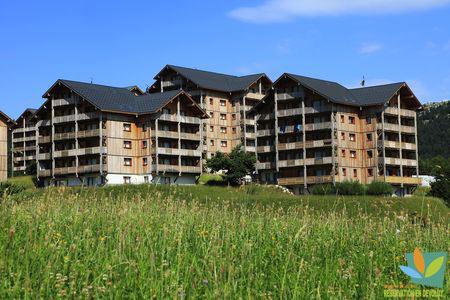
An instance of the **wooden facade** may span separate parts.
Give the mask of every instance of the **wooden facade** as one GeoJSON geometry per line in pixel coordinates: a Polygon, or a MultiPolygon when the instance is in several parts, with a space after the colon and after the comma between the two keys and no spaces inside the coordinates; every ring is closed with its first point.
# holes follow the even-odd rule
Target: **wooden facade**
{"type": "Polygon", "coordinates": [[[36,131],[35,122],[32,118],[35,111],[34,109],[26,109],[16,121],[16,123],[13,127],[12,132],[12,152],[13,170],[14,174],[25,174],[27,169],[36,163],[36,131]]]}
{"type": "Polygon", "coordinates": [[[11,127],[14,126],[15,122],[5,114],[0,111],[0,181],[6,180],[8,176],[8,169],[10,164],[8,154],[9,147],[10,131],[11,127]]]}
{"type": "Polygon", "coordinates": [[[288,77],[277,80],[270,95],[263,100],[264,104],[257,108],[257,170],[260,181],[264,183],[275,183],[286,186],[298,193],[306,192],[309,186],[319,183],[334,183],[349,180],[356,180],[362,183],[369,183],[375,180],[385,181],[397,186],[403,193],[420,184],[420,179],[412,177],[418,173],[416,115],[417,101],[405,83],[384,105],[363,106],[335,103],[315,90],[302,85],[288,77]]]}

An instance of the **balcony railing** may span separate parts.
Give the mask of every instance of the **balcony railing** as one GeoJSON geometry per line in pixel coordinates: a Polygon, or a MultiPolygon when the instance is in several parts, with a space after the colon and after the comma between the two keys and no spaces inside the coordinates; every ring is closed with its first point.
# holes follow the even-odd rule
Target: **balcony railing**
{"type": "Polygon", "coordinates": [[[289,92],[281,93],[277,93],[277,100],[288,100],[300,97],[303,97],[304,93],[299,91],[295,91],[297,92],[289,92]]]}
{"type": "Polygon", "coordinates": [[[180,170],[181,170],[182,173],[196,173],[200,174],[201,172],[202,171],[200,166],[184,166],[182,165],[180,170]]]}
{"type": "Polygon", "coordinates": [[[38,176],[41,177],[47,177],[51,176],[51,169],[40,169],[42,170],[38,170],[38,176]]]}
{"type": "Polygon", "coordinates": [[[277,112],[278,117],[295,116],[302,115],[302,108],[292,108],[290,109],[279,109],[277,112]]]}
{"type": "Polygon", "coordinates": [[[257,93],[250,92],[246,94],[246,97],[249,98],[260,100],[266,95],[257,93]]]}
{"type": "Polygon", "coordinates": [[[78,167],[78,173],[91,173],[100,172],[100,164],[94,164],[92,165],[83,165],[78,167]]]}
{"type": "Polygon", "coordinates": [[[274,162],[257,162],[255,167],[256,167],[257,170],[266,170],[275,169],[276,167],[276,163],[274,162]]]}
{"type": "Polygon", "coordinates": [[[77,103],[77,100],[75,98],[71,97],[70,98],[64,99],[56,99],[52,100],[53,106],[60,106],[69,105],[77,103]]]}
{"type": "Polygon", "coordinates": [[[17,142],[32,141],[36,139],[36,136],[34,135],[32,136],[23,137],[13,138],[13,142],[15,143],[17,142]]]}
{"type": "Polygon", "coordinates": [[[259,114],[257,115],[257,119],[258,121],[262,121],[274,119],[274,113],[267,113],[263,114],[259,114]]]}
{"type": "Polygon", "coordinates": [[[47,135],[49,136],[39,136],[38,139],[38,143],[41,144],[46,143],[50,143],[51,141],[51,136],[47,135]]]}
{"type": "Polygon", "coordinates": [[[161,120],[166,121],[177,122],[193,124],[200,124],[201,121],[200,118],[187,116],[179,116],[175,114],[164,114],[164,113],[160,115],[158,119],[161,120]]]}
{"type": "Polygon", "coordinates": [[[200,140],[200,133],[190,133],[182,132],[180,133],[181,139],[189,140],[193,140],[198,141],[200,140]]]}
{"type": "MultiPolygon", "coordinates": [[[[409,166],[413,167],[417,166],[417,160],[413,159],[407,159],[403,158],[403,159],[398,158],[386,157],[385,159],[385,163],[389,165],[398,165],[409,166]]],[[[382,156],[380,159],[379,157],[379,161],[381,164],[383,160],[382,156]]]]}
{"type": "MultiPolygon", "coordinates": [[[[325,140],[306,141],[305,146],[305,148],[313,148],[331,146],[333,140],[329,139],[323,139],[325,140]]],[[[278,146],[278,150],[287,150],[302,149],[303,147],[303,142],[301,141],[299,142],[283,143],[279,143],[278,146]]]]}
{"type": "Polygon", "coordinates": [[[415,110],[401,109],[400,110],[396,107],[386,107],[385,110],[385,114],[396,115],[398,115],[400,111],[400,115],[406,117],[411,117],[413,118],[416,114],[415,110]]]}
{"type": "Polygon", "coordinates": [[[386,177],[386,181],[387,183],[396,184],[402,184],[420,185],[422,184],[422,180],[421,178],[411,177],[390,176],[388,176],[386,177]]]}
{"type": "Polygon", "coordinates": [[[275,151],[275,147],[274,145],[271,145],[267,146],[258,146],[257,148],[257,152],[260,153],[266,153],[273,152],[275,151]]]}
{"type": "Polygon", "coordinates": [[[77,138],[84,138],[91,137],[95,137],[100,135],[100,130],[98,129],[93,129],[89,130],[82,130],[77,132],[77,138]]]}
{"type": "Polygon", "coordinates": [[[37,159],[40,160],[50,160],[51,158],[51,153],[38,153],[37,155],[37,159]]]}
{"type": "Polygon", "coordinates": [[[33,127],[25,127],[25,128],[23,127],[17,128],[13,130],[13,134],[16,133],[22,133],[34,131],[36,130],[36,127],[32,126],[33,127]]]}
{"type": "Polygon", "coordinates": [[[257,130],[257,137],[269,136],[273,136],[275,133],[274,129],[259,129],[261,130],[257,130]]]}
{"type": "Polygon", "coordinates": [[[55,133],[54,136],[54,140],[58,140],[73,139],[75,138],[75,132],[66,132],[62,133],[55,133]]]}
{"type": "Polygon", "coordinates": [[[180,134],[176,131],[162,130],[158,130],[157,132],[154,130],[151,131],[151,136],[154,137],[156,137],[156,134],[158,137],[169,138],[173,138],[178,139],[179,135],[180,134]]]}
{"type": "MultiPolygon", "coordinates": [[[[396,141],[392,141],[386,140],[384,142],[384,146],[387,148],[391,148],[400,149],[400,142],[396,141]]],[[[415,143],[411,143],[403,142],[401,144],[401,148],[407,150],[416,150],[417,146],[415,143]]],[[[383,141],[379,140],[377,145],[381,147],[383,145],[383,141]]]]}
{"type": "MultiPolygon", "coordinates": [[[[304,177],[285,177],[283,178],[278,178],[278,184],[281,185],[299,185],[304,184],[304,177]]],[[[333,181],[333,177],[330,175],[327,175],[323,176],[307,176],[306,179],[308,184],[328,183],[333,181]]]]}
{"type": "MultiPolygon", "coordinates": [[[[384,125],[384,130],[387,131],[399,132],[399,128],[398,124],[385,122],[384,125]]],[[[401,125],[400,128],[401,132],[406,133],[414,134],[415,132],[415,128],[416,127],[412,126],[401,125]]],[[[382,130],[383,127],[381,123],[380,122],[377,126],[378,130],[382,130]]]]}

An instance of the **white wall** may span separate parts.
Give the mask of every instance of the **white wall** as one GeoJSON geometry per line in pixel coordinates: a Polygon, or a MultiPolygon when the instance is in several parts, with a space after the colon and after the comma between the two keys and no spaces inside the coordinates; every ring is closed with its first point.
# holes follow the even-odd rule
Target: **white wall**
{"type": "Polygon", "coordinates": [[[183,175],[179,176],[168,174],[164,175],[159,175],[154,177],[152,181],[152,183],[159,184],[168,184],[168,183],[172,184],[181,185],[194,185],[196,182],[196,176],[194,175],[183,175]]]}
{"type": "Polygon", "coordinates": [[[131,183],[132,184],[143,184],[145,183],[144,176],[148,176],[148,180],[149,184],[152,180],[152,178],[153,178],[151,174],[142,175],[122,174],[107,174],[106,177],[106,184],[109,185],[124,184],[124,177],[126,176],[130,177],[131,183]]]}

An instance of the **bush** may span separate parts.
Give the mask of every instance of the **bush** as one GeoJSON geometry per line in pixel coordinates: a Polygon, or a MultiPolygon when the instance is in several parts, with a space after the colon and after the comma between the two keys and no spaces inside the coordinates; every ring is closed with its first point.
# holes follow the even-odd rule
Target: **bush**
{"type": "Polygon", "coordinates": [[[17,194],[24,191],[26,188],[25,186],[8,182],[2,182],[4,183],[0,183],[0,195],[2,196],[6,196],[10,195],[17,194]]]}
{"type": "Polygon", "coordinates": [[[394,190],[394,188],[389,184],[385,182],[378,181],[374,181],[372,182],[366,186],[366,193],[369,195],[383,195],[388,196],[393,194],[394,190]]]}
{"type": "Polygon", "coordinates": [[[345,181],[340,183],[336,183],[336,192],[341,195],[364,195],[365,193],[365,186],[360,183],[357,181],[345,181]]]}
{"type": "Polygon", "coordinates": [[[431,188],[430,195],[435,196],[433,197],[438,197],[444,200],[448,207],[449,205],[450,207],[450,179],[448,178],[443,177],[439,177],[435,182],[431,183],[431,188]]]}
{"type": "Polygon", "coordinates": [[[311,194],[316,195],[328,195],[333,194],[335,193],[335,189],[332,184],[319,184],[312,186],[312,188],[310,190],[311,194]]]}

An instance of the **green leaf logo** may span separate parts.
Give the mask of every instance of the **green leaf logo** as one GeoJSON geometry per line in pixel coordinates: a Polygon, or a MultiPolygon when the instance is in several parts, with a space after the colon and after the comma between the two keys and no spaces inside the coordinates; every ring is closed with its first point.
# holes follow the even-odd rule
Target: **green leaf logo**
{"type": "Polygon", "coordinates": [[[441,268],[443,264],[444,260],[444,256],[441,256],[432,261],[426,269],[424,277],[427,278],[428,278],[436,274],[441,268]]]}

